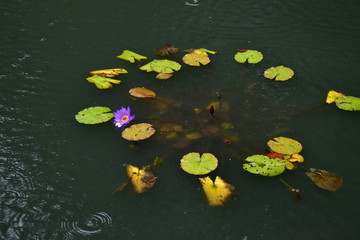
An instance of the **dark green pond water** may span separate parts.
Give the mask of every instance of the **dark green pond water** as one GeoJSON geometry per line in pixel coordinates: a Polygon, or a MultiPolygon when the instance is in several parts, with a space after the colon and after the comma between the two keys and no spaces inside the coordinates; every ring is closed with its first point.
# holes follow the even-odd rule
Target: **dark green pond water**
{"type": "Polygon", "coordinates": [[[358,72],[360,60],[360,2],[351,0],[285,1],[176,0],[100,1],[88,0],[66,1],[28,1],[17,0],[0,3],[1,34],[0,103],[0,239],[45,239],[235,239],[240,240],[281,239],[356,239],[359,235],[359,211],[360,181],[359,175],[360,112],[347,112],[325,103],[327,92],[332,89],[360,98],[360,88],[358,72]],[[110,122],[92,126],[78,124],[73,116],[82,109],[93,106],[107,106],[114,110],[124,106],[130,106],[137,119],[147,121],[159,128],[162,122],[175,122],[182,125],[186,132],[202,131],[204,119],[214,126],[220,122],[206,114],[195,114],[193,108],[205,108],[211,101],[217,101],[217,93],[221,94],[221,101],[229,105],[230,111],[215,113],[218,117],[232,123],[235,128],[225,131],[224,137],[209,134],[180,148],[176,140],[164,140],[159,131],[152,137],[132,147],[131,143],[121,138],[121,132],[110,122]],[[303,144],[304,166],[336,172],[344,177],[345,184],[338,192],[331,192],[318,188],[305,174],[304,170],[287,171],[281,176],[291,185],[301,189],[301,201],[295,201],[294,196],[278,179],[249,174],[242,169],[243,159],[250,155],[264,153],[267,140],[278,136],[292,137],[303,144]],[[218,52],[207,66],[195,68],[182,63],[183,52],[167,58],[181,63],[182,69],[168,80],[155,80],[155,74],[141,72],[138,67],[149,61],[132,64],[116,58],[125,48],[146,56],[150,60],[155,59],[154,50],[166,44],[173,44],[181,49],[204,48],[218,52]],[[208,176],[219,176],[236,187],[236,194],[225,206],[216,208],[208,206],[197,176],[189,175],[179,167],[181,157],[190,152],[212,152],[219,160],[219,167],[208,176]],[[125,165],[132,164],[138,166],[151,164],[157,156],[164,158],[164,163],[154,171],[158,179],[153,189],[143,194],[134,194],[129,186],[112,197],[112,192],[126,180],[125,165]],[[99,90],[85,80],[91,70],[124,67],[129,73],[120,77],[122,83],[109,90],[99,90]],[[128,92],[131,87],[146,87],[155,91],[160,98],[174,101],[177,105],[161,111],[154,102],[131,99],[128,92]],[[287,82],[277,82],[263,78],[264,69],[278,65],[285,65],[295,70],[295,76],[287,82]],[[236,49],[255,49],[264,53],[264,61],[255,65],[243,65],[233,60],[236,49]],[[223,143],[225,136],[236,136],[238,140],[229,145],[223,143]]]}

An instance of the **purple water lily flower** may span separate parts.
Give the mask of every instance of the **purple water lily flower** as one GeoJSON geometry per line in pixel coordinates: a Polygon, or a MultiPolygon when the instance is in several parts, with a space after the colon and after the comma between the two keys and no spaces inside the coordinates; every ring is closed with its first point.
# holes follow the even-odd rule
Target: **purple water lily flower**
{"type": "Polygon", "coordinates": [[[127,108],[127,109],[122,106],[121,109],[114,112],[114,119],[113,124],[114,122],[115,126],[121,128],[119,127],[125,126],[131,121],[135,118],[135,115],[130,115],[130,107],[127,108]]]}

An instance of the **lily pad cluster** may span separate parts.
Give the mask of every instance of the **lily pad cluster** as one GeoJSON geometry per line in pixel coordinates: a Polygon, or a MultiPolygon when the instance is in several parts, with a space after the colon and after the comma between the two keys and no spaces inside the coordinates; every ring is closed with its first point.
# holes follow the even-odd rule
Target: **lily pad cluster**
{"type": "MultiPolygon", "coordinates": [[[[155,115],[159,120],[153,123],[150,115],[150,123],[140,122],[130,113],[131,109],[122,105],[120,109],[113,111],[107,106],[96,106],[83,109],[74,116],[79,123],[90,125],[104,123],[112,120],[117,130],[121,129],[121,135],[123,139],[134,142],[146,139],[154,135],[159,139],[171,143],[174,148],[180,149],[205,136],[219,137],[228,145],[239,141],[239,137],[233,134],[234,125],[224,113],[229,113],[229,104],[221,99],[221,94],[217,93],[218,101],[214,101],[206,106],[188,110],[187,113],[207,116],[206,120],[195,121],[192,127],[186,126],[180,122],[173,122],[167,119],[168,114],[166,110],[170,104],[177,109],[183,109],[181,105],[172,99],[161,98],[153,90],[143,87],[130,88],[128,92],[132,99],[138,102],[147,101],[159,112],[155,115]],[[220,112],[222,114],[221,118],[217,117],[220,112]]],[[[296,140],[286,137],[275,137],[267,142],[268,150],[267,154],[257,154],[241,159],[245,161],[239,168],[253,174],[270,177],[274,177],[283,174],[286,170],[305,169],[308,177],[320,188],[336,192],[343,185],[343,179],[339,174],[312,168],[303,167],[304,158],[300,153],[303,148],[301,143],[296,140]]],[[[210,206],[223,206],[235,193],[235,187],[217,175],[213,181],[209,175],[218,168],[220,160],[215,155],[209,152],[198,152],[192,151],[182,156],[180,160],[180,168],[187,173],[197,176],[210,206]]],[[[126,182],[119,186],[114,193],[123,190],[130,182],[135,193],[144,193],[154,186],[158,178],[152,172],[163,163],[164,159],[157,156],[152,166],[148,165],[140,167],[128,164],[124,167],[128,178],[126,182]]],[[[145,72],[157,72],[156,79],[167,79],[182,68],[181,64],[173,60],[163,59],[155,59],[137,68],[145,72]]],[[[99,89],[108,89],[122,81],[115,79],[119,74],[128,73],[124,68],[116,68],[91,71],[87,81],[94,84],[99,89]]],[[[218,53],[201,47],[197,49],[186,49],[182,60],[186,65],[199,67],[211,63],[210,56],[218,53]]],[[[360,99],[331,90],[328,94],[326,102],[330,103],[335,102],[338,107],[344,110],[356,111],[360,109],[360,99]]],[[[283,65],[269,68],[264,71],[264,77],[278,81],[286,81],[294,76],[294,71],[283,65]]],[[[254,64],[262,61],[264,57],[262,53],[256,50],[249,50],[239,49],[234,58],[236,62],[254,64]]],[[[129,50],[125,50],[116,58],[132,63],[144,61],[149,58],[129,50]]],[[[179,48],[172,45],[167,45],[155,52],[157,56],[170,56],[179,52],[179,48]]],[[[290,187],[293,192],[295,188],[290,187]]]]}

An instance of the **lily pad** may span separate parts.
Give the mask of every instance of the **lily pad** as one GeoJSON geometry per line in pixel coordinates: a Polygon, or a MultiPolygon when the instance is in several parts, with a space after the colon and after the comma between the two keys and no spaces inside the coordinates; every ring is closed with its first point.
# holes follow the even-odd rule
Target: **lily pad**
{"type": "Polygon", "coordinates": [[[143,56],[128,50],[124,50],[122,54],[118,56],[116,57],[118,58],[133,63],[136,61],[134,60],[140,61],[148,58],[144,56],[143,56]]]}
{"type": "Polygon", "coordinates": [[[112,113],[110,108],[101,106],[95,106],[97,107],[92,107],[81,110],[75,117],[75,118],[79,123],[88,124],[96,124],[106,122],[110,120],[114,117],[114,114],[112,113]]]}
{"type": "Polygon", "coordinates": [[[282,66],[272,67],[264,71],[264,77],[269,79],[273,79],[277,81],[284,81],[288,80],[294,76],[294,72],[292,69],[281,65],[282,66]]]}
{"type": "Polygon", "coordinates": [[[156,131],[152,126],[151,124],[145,123],[138,123],[140,124],[135,124],[125,129],[124,130],[122,133],[122,137],[127,140],[132,141],[137,141],[146,139],[153,135],[156,131]]]}
{"type": "Polygon", "coordinates": [[[304,159],[302,155],[298,154],[292,154],[291,156],[287,155],[288,157],[284,159],[291,162],[296,162],[300,163],[304,162],[304,159]]]}
{"type": "Polygon", "coordinates": [[[140,170],[138,167],[131,165],[126,165],[126,168],[127,174],[132,184],[134,192],[138,193],[142,193],[147,191],[154,186],[155,182],[156,182],[157,178],[150,170],[150,166],[143,166],[140,170]]]}
{"type": "Polygon", "coordinates": [[[194,53],[189,53],[185,55],[182,59],[185,64],[192,66],[197,66],[206,65],[211,62],[210,59],[207,54],[204,54],[200,53],[200,54],[193,52],[194,53]]]}
{"type": "Polygon", "coordinates": [[[218,165],[218,161],[216,157],[213,154],[209,153],[203,153],[200,158],[200,154],[196,152],[192,152],[183,156],[180,162],[181,166],[182,169],[188,173],[195,175],[201,175],[206,174],[216,169],[218,165]]]}
{"type": "Polygon", "coordinates": [[[97,70],[89,72],[89,74],[94,75],[98,75],[102,77],[114,77],[120,75],[118,74],[128,73],[126,69],[120,68],[117,68],[113,69],[109,69],[97,70]]]}
{"type": "Polygon", "coordinates": [[[258,51],[254,50],[241,50],[241,51],[236,53],[234,57],[234,58],[237,62],[242,63],[249,62],[247,63],[255,64],[261,61],[262,61],[263,57],[262,53],[258,51]]]}
{"type": "Polygon", "coordinates": [[[343,110],[350,111],[360,111],[360,98],[351,96],[342,96],[344,97],[336,98],[335,100],[336,106],[341,109],[343,110]]]}
{"type": "Polygon", "coordinates": [[[183,62],[187,64],[187,65],[194,66],[207,65],[209,62],[210,64],[210,58],[208,57],[208,53],[212,54],[216,54],[218,52],[208,50],[204,48],[199,48],[201,49],[189,49],[184,51],[190,52],[187,54],[182,58],[183,62]]]}
{"type": "Polygon", "coordinates": [[[278,158],[272,159],[264,155],[254,155],[245,159],[245,161],[250,162],[250,163],[243,164],[243,169],[249,172],[254,174],[258,174],[264,176],[275,176],[279,175],[284,172],[286,168],[291,169],[295,168],[294,167],[292,163],[288,161],[281,159],[278,158]]]}
{"type": "Polygon", "coordinates": [[[293,139],[285,137],[277,137],[272,140],[269,140],[267,143],[271,150],[278,153],[290,155],[298,153],[302,150],[302,145],[297,141],[293,139]]]}
{"type": "Polygon", "coordinates": [[[181,69],[181,65],[178,63],[174,61],[163,59],[165,60],[154,60],[147,64],[140,67],[140,69],[147,72],[150,72],[154,71],[160,73],[172,73],[181,69]]]}
{"type": "Polygon", "coordinates": [[[306,174],[317,186],[323,189],[329,190],[332,191],[337,191],[343,184],[343,177],[337,173],[329,172],[325,170],[310,168],[310,169],[306,174]]]}
{"type": "Polygon", "coordinates": [[[122,81],[118,80],[115,80],[110,78],[102,77],[98,75],[94,75],[91,77],[86,78],[86,80],[90,83],[94,83],[98,89],[108,89],[113,87],[111,83],[116,84],[118,84],[122,81]]]}
{"type": "Polygon", "coordinates": [[[330,90],[327,95],[326,102],[327,103],[329,104],[333,102],[338,98],[344,97],[345,95],[343,93],[335,91],[336,90],[330,90]]]}
{"type": "Polygon", "coordinates": [[[135,97],[142,98],[154,98],[156,97],[156,93],[153,91],[149,89],[142,87],[137,87],[129,90],[129,94],[135,97]]]}
{"type": "Polygon", "coordinates": [[[212,181],[210,177],[200,178],[199,179],[202,186],[207,199],[210,206],[223,206],[230,198],[235,192],[235,187],[232,185],[228,183],[218,176],[217,175],[214,182],[212,181]]]}

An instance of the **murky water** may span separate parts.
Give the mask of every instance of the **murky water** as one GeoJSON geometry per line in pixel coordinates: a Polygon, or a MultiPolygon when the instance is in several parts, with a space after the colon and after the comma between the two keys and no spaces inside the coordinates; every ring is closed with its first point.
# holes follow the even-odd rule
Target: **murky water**
{"type": "MultiPolygon", "coordinates": [[[[220,1],[213,0],[143,1],[41,1],[31,2],[18,0],[1,4],[1,22],[0,121],[1,125],[0,162],[0,239],[220,239],[357,239],[360,212],[357,207],[360,185],[357,170],[359,163],[357,155],[360,113],[341,111],[332,105],[323,105],[328,90],[334,89],[349,95],[360,96],[357,71],[360,53],[358,42],[360,35],[360,3],[356,1],[220,1]],[[130,106],[138,119],[146,119],[158,127],[166,121],[179,123],[189,132],[205,128],[202,122],[210,117],[203,114],[194,114],[193,108],[203,108],[217,99],[219,92],[223,103],[229,104],[229,111],[217,113],[219,118],[230,122],[235,126],[223,135],[208,135],[181,148],[175,140],[164,141],[159,134],[138,144],[135,149],[122,138],[111,122],[93,126],[81,125],[75,121],[74,114],[87,107],[101,105],[115,110],[123,106],[130,106]],[[340,173],[345,178],[345,185],[337,192],[329,192],[318,188],[307,178],[302,170],[288,171],[282,175],[286,181],[302,190],[302,199],[294,202],[294,196],[278,179],[252,175],[242,170],[242,161],[234,156],[233,151],[242,158],[252,154],[265,152],[267,139],[281,135],[295,138],[302,143],[306,166],[340,173]],[[203,47],[218,52],[207,67],[197,68],[185,66],[169,80],[157,80],[154,74],[141,72],[138,68],[142,63],[132,64],[115,58],[126,48],[154,59],[154,50],[169,43],[183,49],[203,47]],[[220,159],[220,166],[209,176],[214,177],[218,175],[236,187],[236,195],[222,208],[212,208],[208,206],[197,177],[183,172],[178,165],[184,153],[206,151],[214,153],[220,159]],[[164,157],[164,164],[155,171],[158,181],[152,191],[137,196],[128,188],[112,197],[112,192],[126,180],[125,164],[133,164],[139,166],[149,164],[158,156],[164,157]],[[121,77],[122,83],[109,90],[99,90],[85,80],[91,70],[122,67],[130,72],[121,77]],[[162,112],[151,102],[131,99],[128,94],[129,88],[143,86],[153,90],[163,99],[171,100],[177,104],[162,112]],[[262,77],[264,69],[276,65],[286,65],[295,70],[295,77],[287,82],[273,82],[262,77]],[[260,64],[243,66],[232,60],[237,49],[257,49],[266,56],[260,64]],[[235,136],[238,140],[229,145],[223,143],[225,136],[235,136]]],[[[169,58],[180,62],[183,52],[169,58]]],[[[214,119],[204,125],[218,124],[214,119]]]]}

